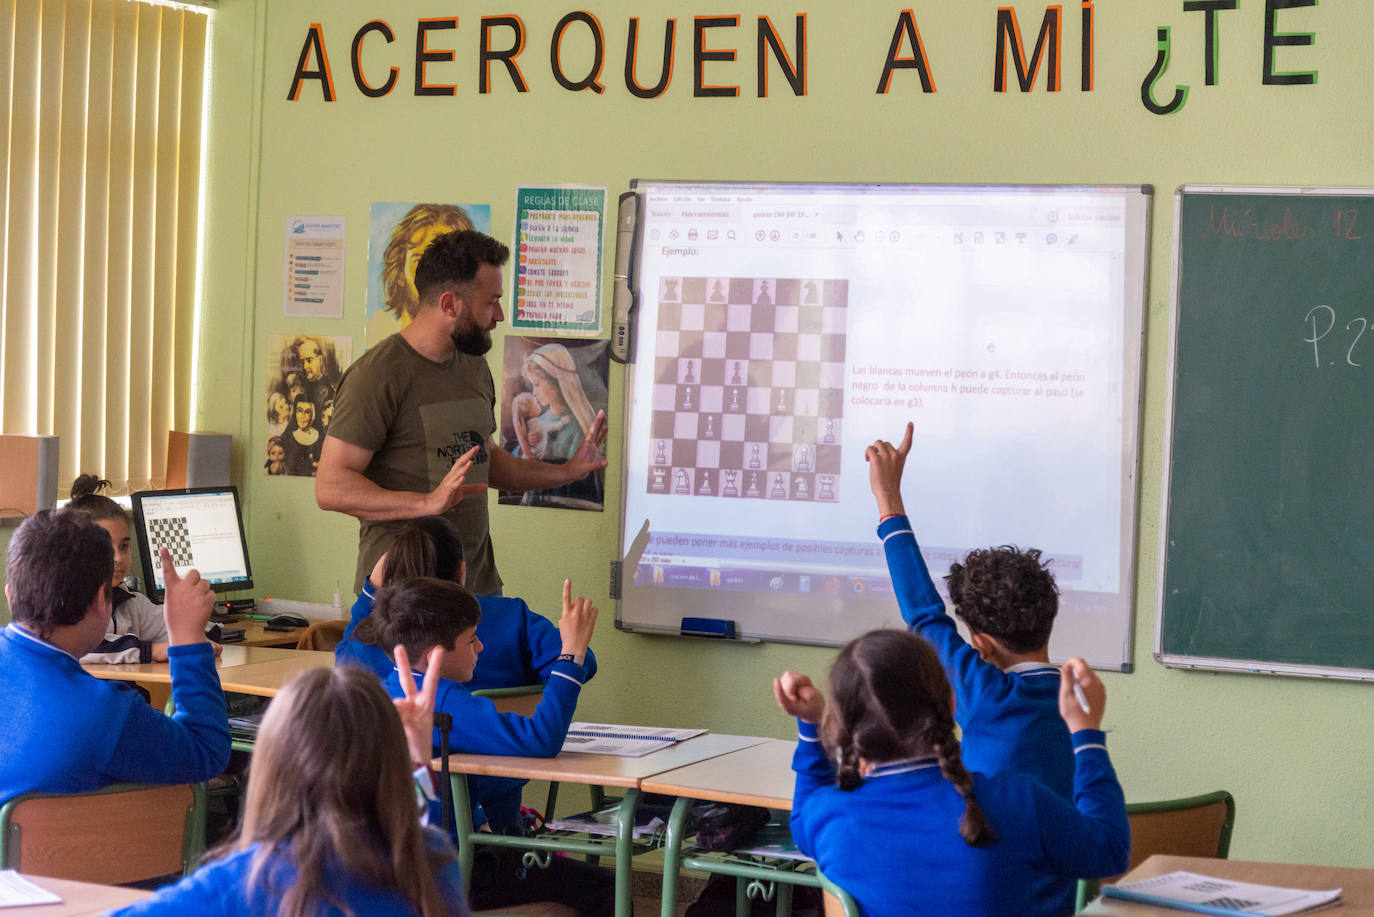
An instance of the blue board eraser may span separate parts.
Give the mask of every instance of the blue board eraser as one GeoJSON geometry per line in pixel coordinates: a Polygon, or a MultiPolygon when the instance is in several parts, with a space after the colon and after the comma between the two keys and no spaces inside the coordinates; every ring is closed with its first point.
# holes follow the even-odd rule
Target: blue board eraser
{"type": "Polygon", "coordinates": [[[735,638],[735,622],[731,620],[718,619],[699,617],[685,617],[681,619],[680,630],[682,635],[698,636],[731,639],[735,638]]]}

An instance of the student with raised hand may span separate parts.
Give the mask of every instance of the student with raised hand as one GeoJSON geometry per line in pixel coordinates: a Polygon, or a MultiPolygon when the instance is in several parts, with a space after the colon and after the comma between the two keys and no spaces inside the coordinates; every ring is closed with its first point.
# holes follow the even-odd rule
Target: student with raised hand
{"type": "MultiPolygon", "coordinates": [[[[359,664],[386,678],[393,664],[369,619],[376,593],[384,585],[419,577],[433,577],[465,584],[466,568],[462,544],[456,527],[444,516],[427,516],[408,521],[386,553],[378,560],[352,608],[351,619],[340,644],[335,648],[336,664],[359,664]]],[[[484,647],[472,679],[464,685],[470,691],[547,683],[563,647],[558,629],[547,618],[532,611],[524,601],[510,596],[475,596],[482,612],[476,635],[484,647]]],[[[592,679],[597,669],[595,654],[588,648],[584,659],[578,660],[584,671],[584,681],[592,679]]]]}
{"type": "Polygon", "coordinates": [[[0,804],[24,792],[84,792],[119,781],[193,784],[222,772],[231,751],[225,703],[205,629],[214,601],[213,592],[194,569],[179,577],[165,548],[159,551],[166,584],[165,618],[175,714],[172,718],[149,706],[137,692],[119,682],[98,680],[82,669],[78,659],[97,648],[109,627],[114,554],[108,533],[83,513],[67,510],[38,512],[24,521],[9,540],[5,590],[13,621],[0,634],[0,735],[5,735],[6,751],[0,758],[0,804]]]}
{"type": "MultiPolygon", "coordinates": [[[[461,540],[453,523],[443,516],[428,516],[409,521],[374,568],[352,608],[351,619],[342,640],[335,648],[336,664],[362,665],[386,680],[394,668],[371,614],[376,592],[383,585],[426,576],[464,583],[466,568],[461,540]]],[[[474,596],[482,612],[475,634],[483,649],[472,677],[462,685],[468,691],[548,683],[563,648],[561,632],[548,619],[532,611],[522,599],[499,596],[474,596]]],[[[470,781],[472,795],[481,807],[476,823],[486,822],[498,834],[520,827],[520,799],[525,780],[483,776],[470,781]]],[[[587,647],[584,657],[574,659],[581,667],[584,684],[596,674],[596,655],[587,647]]]]}
{"type": "MultiPolygon", "coordinates": [[[[114,568],[112,578],[112,612],[106,636],[95,650],[81,657],[82,664],[109,664],[167,662],[168,635],[163,609],[143,594],[126,588],[122,584],[129,573],[132,559],[129,513],[114,500],[99,492],[110,484],[90,474],[82,474],[74,481],[71,488],[71,499],[65,509],[84,513],[108,533],[114,552],[114,568]]],[[[211,642],[217,656],[220,652],[219,644],[211,642]]]]}
{"type": "MultiPolygon", "coordinates": [[[[933,646],[953,686],[967,767],[986,774],[1018,771],[1035,777],[1066,800],[1073,801],[1074,752],[1058,706],[1059,669],[1049,662],[1048,645],[1058,605],[1058,589],[1038,550],[1020,550],[1012,546],[974,550],[951,568],[946,580],[958,616],[969,626],[970,642],[964,642],[937,591],[922,556],[901,496],[901,478],[913,441],[913,425],[909,423],[899,446],[879,439],[865,453],[879,514],[878,530],[901,613],[910,630],[933,646]]],[[[1071,914],[1075,902],[1075,881],[1048,877],[1037,891],[1035,915],[1071,914]]]]}
{"type": "MultiPolygon", "coordinates": [[[[353,667],[311,670],[292,680],[270,704],[257,740],[240,832],[194,874],[117,913],[121,917],[194,914],[210,917],[341,917],[345,915],[417,915],[423,917],[468,916],[456,854],[440,831],[422,827],[411,769],[428,781],[429,747],[437,675],[426,679],[418,691],[413,680],[403,682],[404,695],[393,702],[372,675],[353,667]]],[[[433,671],[441,670],[443,650],[437,646],[428,663],[433,671]]],[[[398,662],[409,672],[409,661],[398,653],[398,662]]]]}
{"type": "Polygon", "coordinates": [[[798,847],[816,860],[827,876],[856,899],[866,917],[910,914],[915,901],[928,917],[1000,917],[1043,912],[1035,893],[1042,877],[1105,877],[1126,871],[1131,835],[1122,792],[1109,759],[1100,725],[1106,700],[1103,684],[1080,658],[1064,665],[1056,694],[1059,711],[1071,732],[1075,766],[1074,804],[1022,773],[987,776],[966,770],[955,734],[954,695],[930,644],[899,630],[876,630],[854,640],[842,650],[829,675],[830,704],[807,676],[788,671],[773,682],[779,707],[798,719],[799,742],[794,757],[796,784],[790,825],[798,847]],[[1076,681],[1092,712],[1084,711],[1072,689],[1076,681]]]}
{"type": "MultiPolygon", "coordinates": [[[[599,612],[587,599],[572,596],[570,580],[563,583],[563,611],[558,628],[562,652],[553,665],[542,699],[532,716],[499,712],[490,698],[475,696],[462,685],[471,680],[483,645],[476,632],[482,609],[474,596],[455,582],[421,577],[386,586],[378,592],[371,616],[382,642],[403,647],[410,660],[425,660],[436,645],[449,651],[440,668],[434,710],[451,715],[455,727],[450,737],[450,749],[460,753],[553,758],[562,747],[585,676],[579,660],[585,656],[599,612]]],[[[552,858],[549,868],[523,868],[519,851],[481,848],[475,861],[471,885],[473,906],[480,910],[547,900],[569,905],[585,917],[610,917],[614,907],[613,875],[607,870],[563,857],[552,858]]],[[[490,797],[482,802],[488,822],[497,830],[518,824],[518,811],[501,811],[490,797]]],[[[383,685],[393,697],[401,697],[407,673],[397,669],[391,672],[383,685]]],[[[431,677],[425,661],[413,673],[431,677]]],[[[518,795],[508,800],[509,807],[518,808],[518,795]]],[[[474,825],[479,823],[474,793],[474,825]]]]}

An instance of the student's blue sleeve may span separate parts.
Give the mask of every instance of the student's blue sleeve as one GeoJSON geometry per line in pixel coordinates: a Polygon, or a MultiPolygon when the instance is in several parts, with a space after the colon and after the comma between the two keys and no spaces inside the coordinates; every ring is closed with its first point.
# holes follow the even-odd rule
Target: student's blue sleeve
{"type": "Polygon", "coordinates": [[[161,887],[154,895],[126,907],[106,913],[105,917],[173,917],[192,913],[209,917],[229,917],[235,904],[241,906],[243,895],[235,886],[246,878],[241,871],[227,868],[218,860],[202,866],[194,873],[173,884],[161,887]]]}
{"type": "MultiPolygon", "coordinates": [[[[527,654],[528,666],[538,682],[546,683],[556,661],[562,650],[562,639],[557,627],[547,618],[535,612],[522,601],[521,606],[523,624],[522,628],[527,654]]],[[[584,657],[584,682],[592,679],[598,670],[595,655],[589,646],[584,657]]]]}
{"type": "Polygon", "coordinates": [[[806,804],[809,797],[822,788],[834,786],[836,776],[834,766],[825,753],[819,738],[817,725],[797,720],[798,740],[793,760],[793,769],[795,773],[794,797],[790,818],[790,825],[794,840],[800,850],[809,855],[814,854],[806,804]]]}
{"type": "Polygon", "coordinates": [[[907,516],[899,514],[883,520],[878,527],[878,535],[883,543],[888,567],[903,618],[912,632],[921,637],[935,649],[956,693],[956,709],[960,722],[973,713],[976,702],[988,687],[1000,681],[1003,676],[997,667],[983,661],[975,650],[963,640],[934,585],[907,516]]]}
{"type": "Polygon", "coordinates": [[[369,581],[365,580],[362,589],[350,610],[350,620],[341,639],[347,640],[352,638],[353,634],[359,623],[370,615],[375,597],[375,591],[369,581]]]}
{"type": "Polygon", "coordinates": [[[1036,783],[1035,811],[1039,829],[1043,870],[1063,876],[1098,878],[1123,874],[1128,868],[1131,842],[1129,824],[1123,793],[1107,752],[1104,732],[1097,730],[1081,730],[1072,734],[1075,756],[1075,799],[1072,807],[1058,795],[1036,783]]]}
{"type": "Polygon", "coordinates": [[[230,743],[225,700],[215,667],[215,658],[211,644],[203,643],[172,645],[168,648],[175,715],[170,718],[146,704],[133,705],[106,768],[106,776],[116,780],[162,783],[190,783],[204,781],[222,772],[228,763],[230,743]]]}
{"type": "MultiPolygon", "coordinates": [[[[539,704],[532,716],[498,712],[491,699],[474,695],[451,683],[441,683],[436,701],[436,710],[451,714],[455,726],[450,741],[454,751],[479,754],[536,757],[553,757],[561,749],[574,713],[583,680],[581,667],[564,660],[553,667],[539,704]]],[[[436,731],[435,744],[437,749],[439,736],[436,731]]],[[[388,679],[389,690],[394,679],[388,679]]]]}

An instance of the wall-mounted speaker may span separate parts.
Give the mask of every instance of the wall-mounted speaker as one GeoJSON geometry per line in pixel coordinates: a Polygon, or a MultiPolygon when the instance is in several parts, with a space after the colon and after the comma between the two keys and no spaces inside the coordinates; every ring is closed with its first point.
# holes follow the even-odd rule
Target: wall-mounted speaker
{"type": "Polygon", "coordinates": [[[167,489],[229,486],[230,482],[230,458],[232,443],[232,435],[222,433],[169,431],[165,485],[167,489]]]}
{"type": "Polygon", "coordinates": [[[0,517],[28,516],[39,510],[55,508],[57,492],[59,437],[52,435],[5,434],[0,436],[0,498],[0,517]]]}

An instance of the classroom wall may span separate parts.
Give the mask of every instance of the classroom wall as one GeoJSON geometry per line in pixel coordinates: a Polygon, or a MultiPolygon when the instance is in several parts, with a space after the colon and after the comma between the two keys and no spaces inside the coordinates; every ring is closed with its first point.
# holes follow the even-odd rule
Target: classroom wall
{"type": "MultiPolygon", "coordinates": [[[[1064,5],[1062,91],[1045,92],[1046,64],[1033,91],[992,92],[997,2],[926,3],[913,10],[936,91],[926,95],[914,70],[898,70],[886,95],[874,92],[902,5],[807,2],[724,7],[600,0],[588,7],[605,31],[604,93],[565,91],[549,72],[549,37],[566,8],[526,2],[489,11],[430,0],[397,6],[377,0],[222,0],[213,24],[206,267],[196,426],[236,434],[235,476],[245,495],[258,594],[328,602],[337,582],[347,590],[353,567],[357,523],[316,509],[310,481],[262,474],[264,338],[300,330],[362,338],[368,215],[371,201],[490,202],[494,234],[510,239],[515,184],[564,182],[606,186],[612,200],[634,177],[925,182],[1148,183],[1156,188],[1145,358],[1134,674],[1108,676],[1110,742],[1129,800],[1148,800],[1228,787],[1239,799],[1234,857],[1369,866],[1374,840],[1367,761],[1374,752],[1374,710],[1369,685],[1164,670],[1152,661],[1165,387],[1173,188],[1182,183],[1374,185],[1367,159],[1374,105],[1367,90],[1366,38],[1374,26],[1374,6],[1341,2],[1281,12],[1279,31],[1316,33],[1314,46],[1278,49],[1278,69],[1319,71],[1316,85],[1261,85],[1265,3],[1247,0],[1219,16],[1219,84],[1204,86],[1203,15],[1183,12],[1179,1],[1095,5],[1094,90],[1080,90],[1080,5],[1064,5]],[[282,318],[282,234],[287,215],[344,215],[348,221],[347,307],[341,321],[282,318]],[[755,95],[755,22],[767,14],[791,48],[794,16],[808,15],[807,95],[795,97],[772,63],[769,98],[755,95]],[[488,95],[477,93],[479,16],[516,13],[527,28],[521,64],[530,92],[517,94],[499,64],[488,95]],[[641,18],[641,82],[653,82],[667,14],[678,18],[673,80],[663,97],[642,101],[627,92],[622,76],[628,17],[641,18]],[[710,30],[706,48],[738,48],[738,61],[706,64],[706,84],[740,84],[739,98],[695,98],[692,89],[692,17],[738,14],[739,28],[710,30]],[[453,98],[412,95],[417,19],[456,15],[458,29],[431,33],[429,47],[455,49],[455,63],[430,65],[429,80],[457,84],[453,98]],[[348,52],[355,31],[384,16],[396,33],[393,45],[369,37],[367,64],[374,83],[397,65],[397,89],[385,99],[364,98],[353,85],[348,52]],[[299,102],[286,100],[293,71],[312,22],[321,23],[338,101],[322,102],[319,81],[306,81],[299,102]],[[1172,56],[1158,98],[1169,99],[1176,81],[1192,85],[1184,108],[1158,116],[1141,105],[1140,84],[1155,62],[1158,26],[1172,26],[1172,56]]],[[[793,729],[772,704],[768,679],[788,666],[823,675],[832,651],[783,645],[742,646],[618,633],[607,593],[607,564],[618,548],[619,493],[612,482],[604,514],[494,506],[492,530],[508,592],[552,612],[565,574],[603,609],[596,649],[602,666],[578,710],[586,719],[707,726],[717,731],[788,736],[793,729]]],[[[622,377],[612,368],[608,482],[619,481],[622,377]]],[[[585,32],[574,28],[563,41],[568,75],[586,73],[585,32]]],[[[1015,4],[1027,46],[1038,30],[1045,5],[1015,4]]]]}

